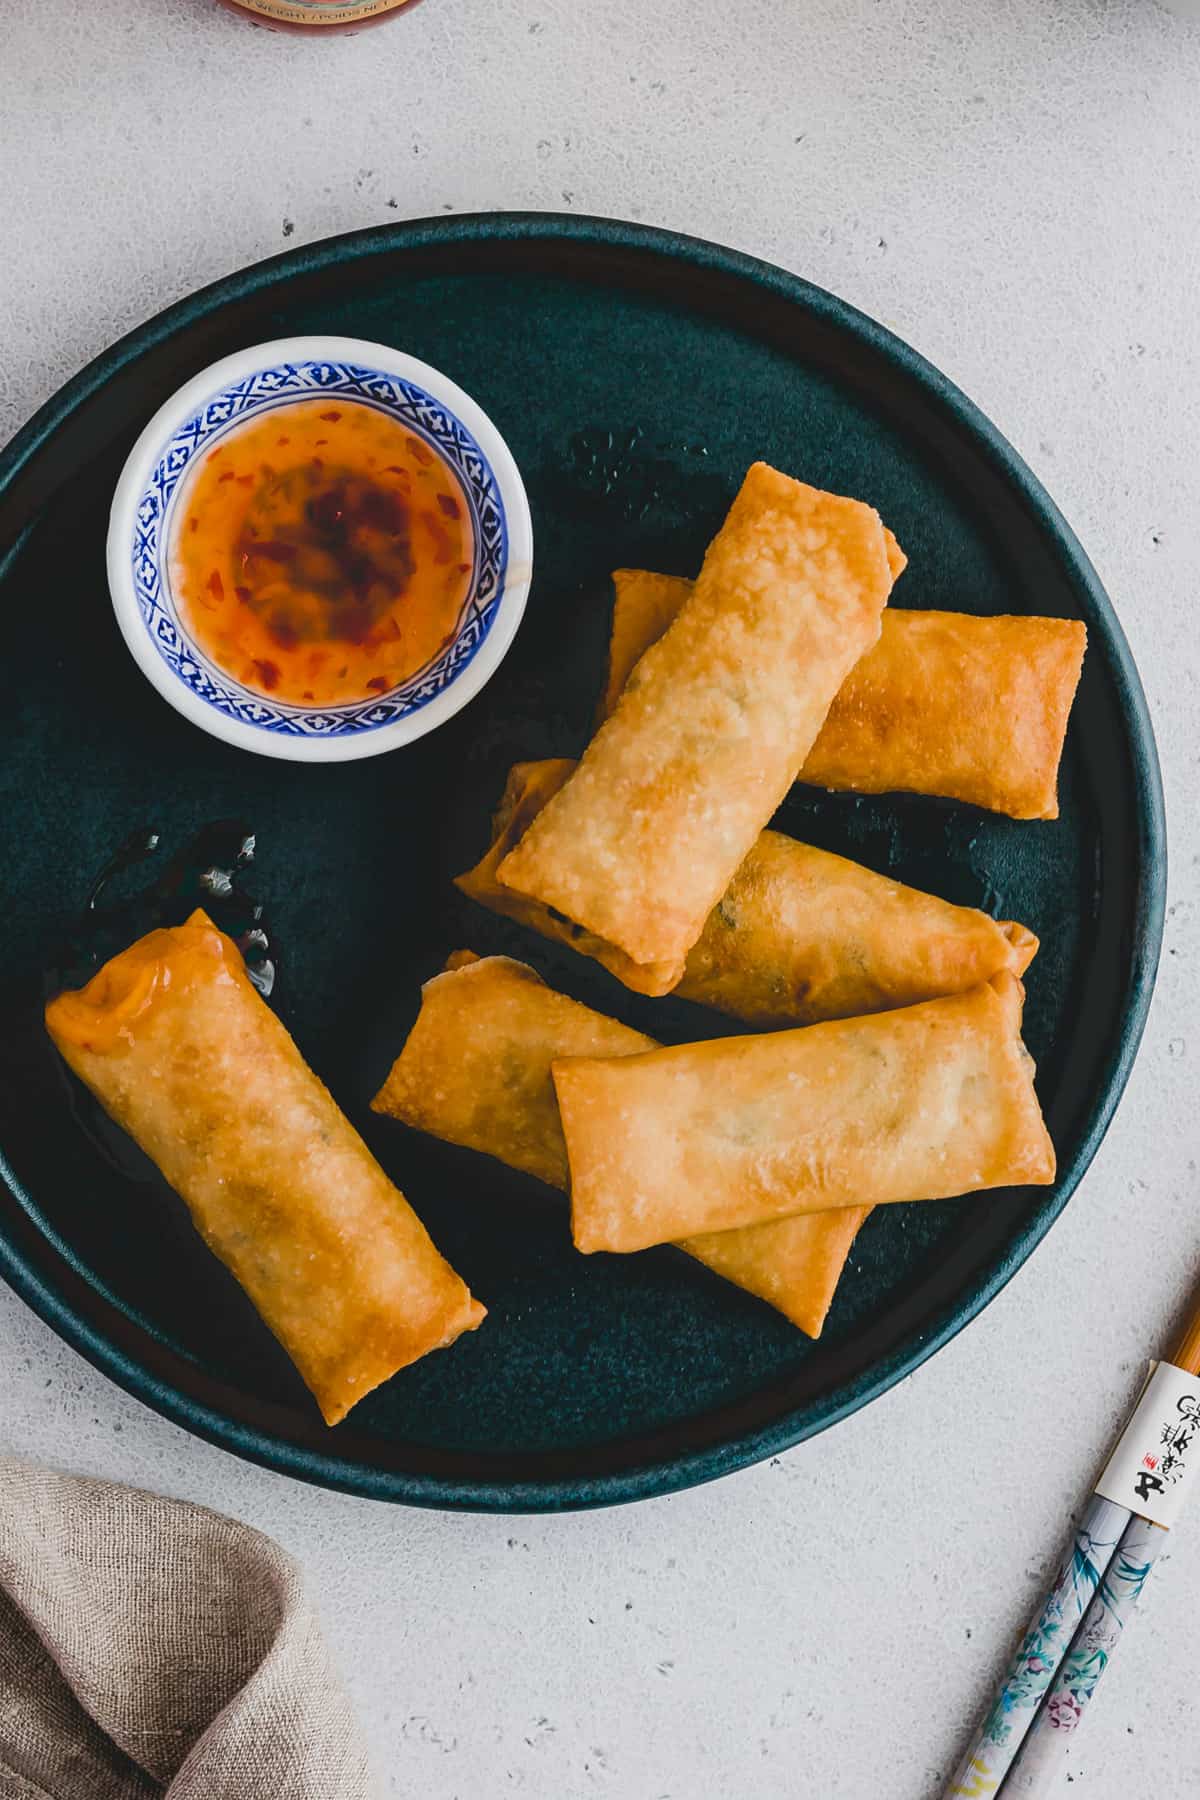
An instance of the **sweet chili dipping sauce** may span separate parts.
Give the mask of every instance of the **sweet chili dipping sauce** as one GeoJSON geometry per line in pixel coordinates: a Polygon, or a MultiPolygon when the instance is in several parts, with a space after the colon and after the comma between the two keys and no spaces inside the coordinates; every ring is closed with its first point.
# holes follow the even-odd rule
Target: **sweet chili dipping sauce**
{"type": "Polygon", "coordinates": [[[467,505],[455,474],[435,449],[389,415],[365,403],[315,397],[276,408],[237,429],[205,456],[177,500],[172,547],[172,583],[180,618],[198,649],[225,673],[251,690],[288,704],[330,706],[382,696],[422,668],[454,635],[472,577],[473,537],[467,505]]]}

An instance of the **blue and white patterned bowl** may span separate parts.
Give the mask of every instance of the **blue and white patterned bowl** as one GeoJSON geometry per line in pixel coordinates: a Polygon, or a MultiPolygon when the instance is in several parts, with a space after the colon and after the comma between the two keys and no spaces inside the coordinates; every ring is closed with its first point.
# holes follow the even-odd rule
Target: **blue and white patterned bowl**
{"type": "Polygon", "coordinates": [[[517,466],[496,427],[470,397],[434,368],[395,349],[355,339],[314,335],[255,346],[221,360],[192,379],[153,416],[128,458],[114,495],[107,550],[109,584],[119,627],[138,665],[164,698],[193,723],[230,743],[261,754],[301,761],[351,760],[387,751],[414,740],[445,722],[481,690],[509,649],[522,616],[532,574],[532,529],[527,498],[517,466]],[[172,592],[170,554],[178,498],[194,459],[250,417],[307,396],[332,394],[367,403],[390,414],[439,451],[458,475],[473,523],[474,569],[455,637],[432,661],[397,688],[372,700],[319,709],[277,703],[236,682],[200,651],[181,623],[172,592]]]}

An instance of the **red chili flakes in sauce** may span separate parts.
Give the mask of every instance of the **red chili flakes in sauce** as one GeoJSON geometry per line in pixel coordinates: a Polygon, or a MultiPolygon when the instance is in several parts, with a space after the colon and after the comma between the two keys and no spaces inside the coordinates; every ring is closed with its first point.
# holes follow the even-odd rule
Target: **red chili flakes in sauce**
{"type": "Polygon", "coordinates": [[[335,409],[302,399],[234,429],[223,474],[207,459],[187,478],[186,527],[175,534],[173,580],[183,619],[199,648],[236,681],[286,702],[329,707],[389,692],[435,658],[455,634],[474,565],[473,528],[455,473],[436,451],[381,410],[353,402],[335,409]]]}

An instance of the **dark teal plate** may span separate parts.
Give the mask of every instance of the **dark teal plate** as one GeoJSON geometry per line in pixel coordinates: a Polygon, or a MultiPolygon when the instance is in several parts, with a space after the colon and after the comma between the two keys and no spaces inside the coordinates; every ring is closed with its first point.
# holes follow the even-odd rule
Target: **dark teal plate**
{"type": "Polygon", "coordinates": [[[0,1267],[13,1285],[68,1341],[145,1402],[201,1435],[277,1469],[362,1494],[444,1507],[561,1508],[635,1499],[712,1478],[807,1438],[882,1392],[948,1340],[1016,1271],[1070,1197],[1111,1119],[1143,1030],[1161,941],[1166,850],[1158,764],[1139,679],[1110,604],[1068,526],[1012,449],[958,391],[905,345],[843,303],[780,270],[704,243],[619,223],[520,215],[410,223],[297,250],[214,286],[141,328],[75,378],[0,458],[0,582],[7,637],[0,678],[6,735],[0,832],[9,893],[0,974],[6,1004],[0,1123],[9,1186],[0,1198],[0,1267]],[[513,759],[579,753],[596,700],[608,623],[607,571],[617,563],[692,573],[747,464],[757,457],[877,506],[911,556],[898,604],[1083,617],[1091,642],[1065,753],[1061,820],[1025,825],[923,798],[859,799],[798,790],[781,811],[784,828],[940,894],[1024,920],[1043,940],[1029,983],[1027,1033],[1061,1170],[1056,1187],[876,1211],[861,1234],[822,1340],[814,1346],[768,1309],[671,1251],[583,1260],[571,1249],[561,1203],[499,1165],[377,1120],[366,1107],[415,1015],[418,986],[455,947],[517,953],[573,994],[676,1042],[718,1029],[715,1019],[680,1002],[639,1002],[600,970],[468,905],[449,885],[484,845],[489,815],[513,759]],[[103,545],[109,495],[143,422],[180,382],[217,357],[253,342],[321,329],[394,343],[442,368],[474,394],[502,429],[525,473],[538,558],[528,617],[505,665],[481,697],[442,731],[389,757],[341,767],[295,767],[231,750],[183,722],[146,684],[119,641],[106,594],[103,545]],[[158,1179],[132,1180],[98,1156],[38,1040],[35,989],[50,943],[112,847],[148,819],[175,845],[208,819],[247,816],[260,842],[254,886],[269,906],[286,959],[281,1008],[299,1043],[491,1312],[482,1330],[387,1383],[335,1431],[326,1430],[287,1361],[158,1179]]]}

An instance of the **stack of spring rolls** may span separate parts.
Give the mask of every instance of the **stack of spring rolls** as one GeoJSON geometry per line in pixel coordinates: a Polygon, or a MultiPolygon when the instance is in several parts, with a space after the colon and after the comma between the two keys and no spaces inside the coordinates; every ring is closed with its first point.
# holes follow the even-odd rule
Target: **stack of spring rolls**
{"type": "MultiPolygon", "coordinates": [[[[581,760],[518,764],[511,772],[489,851],[458,884],[472,898],[597,961],[638,994],[676,994],[742,1021],[749,1034],[669,1047],[551,989],[524,963],[460,951],[424,989],[419,1018],[374,1105],[411,1126],[488,1153],[569,1193],[579,1250],[629,1252],[670,1242],[818,1335],[856,1232],[872,1206],[1053,1179],[1054,1159],[1021,1038],[1022,977],[1038,947],[1030,931],[945,902],[765,828],[794,780],[868,793],[901,789],[962,799],[1022,818],[1055,818],[1057,765],[1084,649],[1083,626],[1068,621],[884,610],[905,556],[872,507],[812,489],[760,463],[751,469],[695,583],[631,570],[618,573],[610,663],[599,728],[581,760]]],[[[288,1351],[331,1425],[395,1371],[478,1326],[485,1314],[250,983],[237,947],[200,912],[183,925],[149,934],[47,1008],[47,1029],[66,1061],[181,1193],[205,1242],[230,1268],[288,1351]]]]}
{"type": "Polygon", "coordinates": [[[794,780],[869,794],[901,789],[963,800],[1025,819],[1057,817],[1057,769],[1086,639],[1077,621],[884,610],[906,558],[871,506],[815,490],[760,463],[752,468],[695,582],[637,571],[617,572],[609,670],[596,733],[582,758],[515,765],[484,858],[457,883],[472,898],[597,961],[638,994],[676,994],[741,1020],[753,1034],[669,1047],[551,989],[524,963],[461,952],[423,990],[421,1013],[374,1106],[416,1128],[488,1153],[569,1193],[577,1248],[625,1253],[671,1242],[818,1335],[857,1230],[873,1206],[1053,1180],[1055,1162],[1020,1033],[1024,975],[1038,942],[1024,926],[951,904],[765,828],[794,780]]]}

